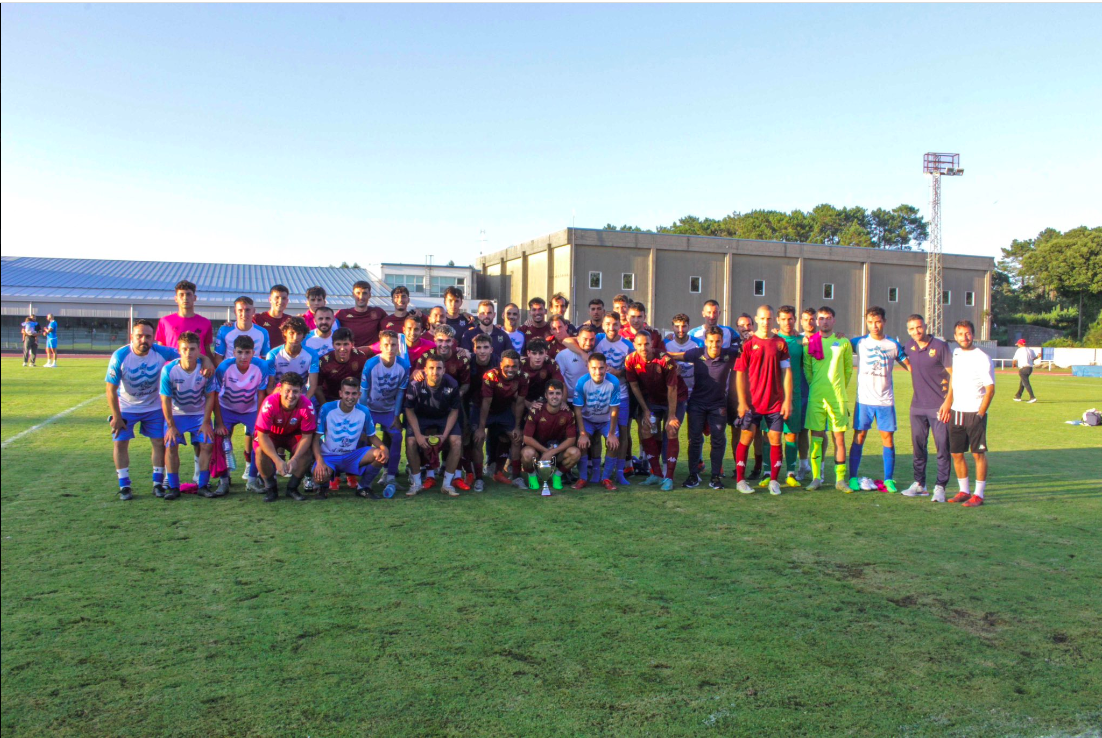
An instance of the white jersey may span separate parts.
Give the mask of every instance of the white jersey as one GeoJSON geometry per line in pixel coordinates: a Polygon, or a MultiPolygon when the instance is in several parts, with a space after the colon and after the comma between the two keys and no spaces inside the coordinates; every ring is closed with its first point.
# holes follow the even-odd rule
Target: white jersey
{"type": "Polygon", "coordinates": [[[592,353],[602,353],[606,358],[607,369],[620,371],[620,397],[621,401],[628,398],[630,390],[628,382],[624,379],[622,374],[626,358],[634,352],[633,344],[621,335],[614,341],[608,338],[604,333],[597,334],[595,347],[592,353]]]}
{"type": "MultiPolygon", "coordinates": [[[[717,325],[723,332],[723,340],[721,348],[729,348],[735,337],[739,335],[736,330],[728,326],[717,325]]],[[[690,330],[688,334],[690,338],[699,342],[699,347],[704,347],[705,333],[706,327],[703,324],[690,330]]]]}
{"type": "Polygon", "coordinates": [[[366,406],[374,413],[383,414],[400,411],[400,403],[408,386],[410,367],[407,357],[397,357],[391,366],[387,367],[380,356],[374,356],[366,362],[361,377],[361,394],[360,403],[366,406]]]}
{"type": "Polygon", "coordinates": [[[248,336],[254,340],[254,356],[261,357],[266,356],[271,347],[269,333],[264,327],[254,324],[247,330],[240,330],[236,324],[229,326],[222,325],[218,330],[214,343],[214,353],[224,357],[233,355],[234,350],[233,345],[237,337],[243,335],[248,336]]]}
{"type": "Polygon", "coordinates": [[[307,336],[303,344],[317,353],[319,359],[333,351],[332,330],[327,338],[319,336],[316,329],[307,336]]]}
{"type": "Polygon", "coordinates": [[[568,348],[564,348],[555,356],[555,361],[558,366],[563,378],[567,393],[567,399],[572,401],[574,397],[574,391],[578,380],[583,376],[588,376],[588,368],[586,358],[568,348]]]}
{"type": "Polygon", "coordinates": [[[268,379],[268,364],[254,356],[244,372],[239,369],[234,358],[227,358],[220,363],[215,374],[220,397],[219,401],[222,408],[240,414],[256,414],[258,410],[257,392],[266,388],[268,379]]]}
{"type": "Polygon", "coordinates": [[[178,358],[162,367],[160,383],[160,396],[171,398],[173,415],[204,415],[207,395],[216,391],[215,379],[203,377],[198,364],[190,371],[184,370],[178,358]]]}
{"type": "MultiPolygon", "coordinates": [[[[703,344],[690,336],[686,336],[686,343],[678,343],[675,338],[671,336],[665,340],[665,345],[666,351],[676,353],[682,353],[692,348],[703,348],[703,344]]],[[[694,382],[694,374],[692,362],[678,361],[679,373],[687,388],[691,394],[694,382]]]]}
{"type": "Polygon", "coordinates": [[[268,354],[267,359],[269,376],[275,378],[278,383],[283,373],[293,373],[298,374],[303,378],[304,384],[308,384],[309,374],[319,372],[319,357],[313,349],[303,345],[297,356],[291,357],[287,351],[286,346],[282,346],[268,354]]]}
{"type": "Polygon", "coordinates": [[[510,339],[513,349],[515,350],[523,356],[526,337],[524,333],[519,330],[511,332],[506,330],[503,328],[510,339]]]}
{"type": "Polygon", "coordinates": [[[321,438],[320,449],[323,455],[344,455],[358,448],[360,439],[363,434],[374,435],[375,431],[374,421],[368,409],[358,404],[347,414],[340,407],[340,400],[335,400],[326,403],[322,406],[317,417],[317,432],[321,438]]]}
{"type": "Polygon", "coordinates": [[[953,393],[952,412],[977,412],[986,393],[985,387],[994,385],[993,362],[984,351],[978,348],[965,350],[958,347],[953,350],[951,384],[953,393]]]}
{"type": "Polygon", "coordinates": [[[145,356],[140,356],[133,351],[129,344],[115,351],[110,359],[105,381],[118,387],[118,394],[121,412],[140,413],[160,410],[159,389],[162,369],[168,361],[180,358],[177,350],[154,344],[145,356]]]}
{"type": "Polygon", "coordinates": [[[897,339],[887,336],[877,341],[867,334],[852,340],[853,352],[857,357],[857,400],[860,405],[880,407],[894,406],[894,396],[893,373],[895,363],[907,360],[905,351],[897,339]]]}
{"type": "Polygon", "coordinates": [[[1028,347],[1022,346],[1017,349],[1013,357],[1013,361],[1016,362],[1019,368],[1031,368],[1034,366],[1036,355],[1034,351],[1028,347]]]}

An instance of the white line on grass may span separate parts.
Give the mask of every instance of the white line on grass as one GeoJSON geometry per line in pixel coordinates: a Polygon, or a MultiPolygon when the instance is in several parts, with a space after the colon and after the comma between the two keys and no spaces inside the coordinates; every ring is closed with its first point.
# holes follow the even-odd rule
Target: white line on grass
{"type": "Polygon", "coordinates": [[[6,448],[14,442],[74,412],[100,398],[100,396],[95,396],[80,403],[51,417],[46,420],[23,431],[2,442],[0,449],[6,448]]]}

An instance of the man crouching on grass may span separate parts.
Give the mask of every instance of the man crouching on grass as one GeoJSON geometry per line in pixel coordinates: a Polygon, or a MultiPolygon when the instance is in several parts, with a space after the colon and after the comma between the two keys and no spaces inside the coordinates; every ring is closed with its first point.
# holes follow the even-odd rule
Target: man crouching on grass
{"type": "Polygon", "coordinates": [[[342,474],[359,476],[357,496],[378,499],[383,497],[369,488],[388,458],[387,448],[375,434],[376,425],[368,408],[358,404],[361,393],[359,383],[353,376],[343,379],[340,386],[340,399],[325,403],[319,412],[316,431],[312,443],[315,462],[313,476],[318,485],[318,499],[327,498],[326,486],[332,476],[342,474]],[[370,446],[361,446],[363,440],[369,442],[370,446]]]}
{"type": "Polygon", "coordinates": [[[304,379],[293,371],[283,374],[273,393],[267,396],[261,406],[255,427],[257,434],[254,452],[265,489],[265,502],[274,502],[278,497],[276,473],[290,475],[286,495],[297,501],[306,500],[298,488],[311,460],[313,435],[317,428],[316,417],[310,400],[303,396],[304,379]],[[291,457],[287,460],[280,459],[279,449],[287,451],[291,457]]]}
{"type": "Polygon", "coordinates": [[[537,461],[547,461],[557,458],[557,467],[551,479],[551,487],[556,490],[562,490],[562,475],[577,464],[582,454],[576,446],[577,434],[576,419],[571,409],[564,405],[565,387],[560,379],[552,379],[547,382],[544,394],[544,402],[533,409],[523,429],[523,448],[521,452],[521,461],[528,478],[528,487],[533,490],[539,490],[539,482],[535,473],[537,461]]]}

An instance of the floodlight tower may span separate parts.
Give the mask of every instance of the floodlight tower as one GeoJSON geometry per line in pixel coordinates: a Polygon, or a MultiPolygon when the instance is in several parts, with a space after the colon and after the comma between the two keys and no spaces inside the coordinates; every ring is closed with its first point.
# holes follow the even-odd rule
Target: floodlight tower
{"type": "Polygon", "coordinates": [[[927,328],[930,335],[942,337],[943,325],[942,296],[943,292],[941,218],[941,176],[961,176],[965,172],[959,165],[960,155],[951,153],[925,153],[923,163],[923,171],[931,177],[931,198],[930,237],[928,243],[925,301],[927,328]]]}

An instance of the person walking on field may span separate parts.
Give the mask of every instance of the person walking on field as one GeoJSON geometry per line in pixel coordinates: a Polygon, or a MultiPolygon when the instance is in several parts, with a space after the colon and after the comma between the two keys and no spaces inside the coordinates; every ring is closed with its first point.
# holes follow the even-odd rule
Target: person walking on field
{"type": "Polygon", "coordinates": [[[1027,346],[1025,339],[1018,339],[1017,348],[1013,358],[1013,365],[1018,368],[1020,384],[1013,401],[1020,402],[1022,398],[1023,392],[1028,392],[1030,398],[1028,402],[1033,404],[1037,401],[1031,385],[1030,380],[1036,358],[1035,352],[1027,346]]]}

